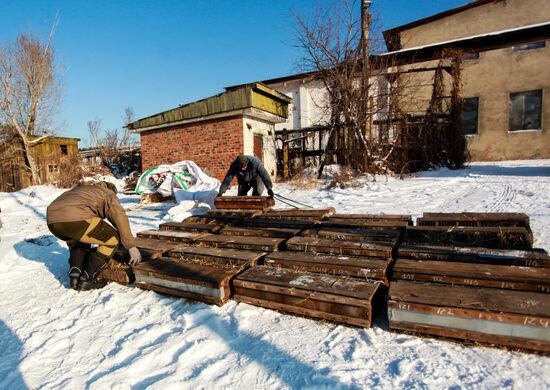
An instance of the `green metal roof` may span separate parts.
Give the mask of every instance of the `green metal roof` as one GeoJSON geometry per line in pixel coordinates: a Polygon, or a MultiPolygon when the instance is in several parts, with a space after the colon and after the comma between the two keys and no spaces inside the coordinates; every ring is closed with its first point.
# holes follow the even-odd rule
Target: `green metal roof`
{"type": "Polygon", "coordinates": [[[127,128],[131,130],[137,130],[155,127],[162,127],[181,122],[208,119],[208,117],[226,113],[238,112],[248,108],[255,108],[285,119],[288,118],[288,104],[292,101],[289,97],[272,89],[264,84],[258,82],[227,89],[223,93],[201,100],[177,107],[173,109],[140,119],[127,125],[127,128]]]}

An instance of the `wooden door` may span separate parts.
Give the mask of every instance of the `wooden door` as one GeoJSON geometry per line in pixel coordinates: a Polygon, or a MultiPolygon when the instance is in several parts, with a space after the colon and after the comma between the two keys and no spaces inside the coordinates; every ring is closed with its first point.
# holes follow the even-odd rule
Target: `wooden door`
{"type": "Polygon", "coordinates": [[[259,159],[263,161],[263,135],[261,134],[254,134],[254,138],[253,151],[254,155],[259,159]]]}

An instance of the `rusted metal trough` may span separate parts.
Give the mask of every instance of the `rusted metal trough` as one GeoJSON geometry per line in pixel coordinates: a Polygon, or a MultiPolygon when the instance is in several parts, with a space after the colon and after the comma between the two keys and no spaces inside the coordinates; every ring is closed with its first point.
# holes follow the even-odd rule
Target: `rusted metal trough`
{"type": "Polygon", "coordinates": [[[344,227],[348,228],[351,227],[362,228],[401,229],[413,225],[412,217],[410,215],[392,214],[338,214],[338,213],[330,216],[321,222],[320,225],[324,227],[344,227]]]}
{"type": "Polygon", "coordinates": [[[352,255],[365,256],[380,257],[388,259],[392,257],[393,244],[386,242],[354,241],[341,240],[329,238],[299,237],[292,237],[286,243],[287,249],[292,251],[341,255],[352,255]]]}
{"type": "Polygon", "coordinates": [[[274,252],[266,256],[264,263],[266,266],[292,269],[296,271],[324,274],[334,276],[341,276],[352,277],[368,281],[378,280],[388,286],[388,269],[391,259],[373,257],[341,255],[327,255],[289,251],[283,251],[279,252],[274,252]]]}
{"type": "Polygon", "coordinates": [[[482,264],[509,265],[536,267],[550,267],[550,258],[545,250],[540,249],[524,250],[511,250],[471,247],[445,246],[421,245],[401,245],[397,250],[397,257],[405,259],[432,260],[467,262],[482,264]]]}
{"type": "Polygon", "coordinates": [[[134,267],[135,281],[137,287],[171,295],[179,296],[203,302],[223,305],[231,297],[232,291],[231,281],[238,273],[256,263],[266,253],[262,252],[196,247],[190,247],[182,245],[176,247],[169,251],[168,256],[143,262],[134,267]]]}
{"type": "Polygon", "coordinates": [[[192,231],[170,230],[155,230],[151,229],[143,231],[137,233],[137,238],[145,238],[162,240],[171,241],[182,243],[191,243],[197,241],[198,239],[211,235],[208,233],[192,231]]]}
{"type": "Polygon", "coordinates": [[[217,209],[245,209],[266,210],[274,206],[275,202],[273,198],[261,196],[224,196],[222,197],[217,197],[215,200],[215,204],[217,209]]]}
{"type": "Polygon", "coordinates": [[[496,249],[510,249],[527,250],[532,248],[532,237],[528,229],[524,227],[508,227],[504,226],[492,227],[450,226],[407,226],[406,233],[404,241],[408,244],[419,244],[447,246],[461,246],[480,247],[496,249]]]}
{"type": "Polygon", "coordinates": [[[270,309],[283,311],[312,318],[323,319],[355,326],[368,327],[372,326],[373,312],[374,308],[378,307],[378,301],[383,299],[383,285],[379,282],[371,282],[350,278],[341,278],[325,275],[306,273],[284,268],[258,266],[249,269],[237,276],[234,281],[235,291],[234,300],[270,309]]]}
{"type": "MultiPolygon", "coordinates": [[[[107,280],[121,284],[129,284],[134,283],[135,279],[133,269],[128,264],[130,257],[128,251],[120,245],[113,257],[101,272],[99,277],[107,280]]],[[[142,257],[145,261],[152,259],[159,258],[177,245],[176,243],[169,241],[155,239],[141,238],[136,239],[136,247],[140,250],[142,257]]]]}
{"type": "Polygon", "coordinates": [[[417,219],[417,226],[460,226],[483,227],[524,227],[530,230],[530,221],[529,216],[524,213],[476,213],[472,212],[452,213],[431,213],[423,213],[423,217],[417,219]]]}
{"type": "Polygon", "coordinates": [[[422,283],[407,281],[392,281],[389,289],[388,314],[390,329],[458,339],[540,351],[550,353],[550,295],[545,293],[506,290],[493,288],[458,286],[422,283]]]}

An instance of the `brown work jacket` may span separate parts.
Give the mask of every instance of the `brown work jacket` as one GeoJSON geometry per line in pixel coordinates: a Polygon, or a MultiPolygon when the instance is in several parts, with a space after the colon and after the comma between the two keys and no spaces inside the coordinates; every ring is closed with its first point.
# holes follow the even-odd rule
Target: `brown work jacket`
{"type": "Polygon", "coordinates": [[[114,192],[110,190],[102,182],[95,185],[82,185],[65,192],[53,201],[47,208],[47,224],[66,222],[72,222],[85,220],[96,217],[109,220],[119,232],[120,239],[123,246],[128,249],[136,245],[135,240],[132,234],[127,216],[118,198],[114,192]]]}

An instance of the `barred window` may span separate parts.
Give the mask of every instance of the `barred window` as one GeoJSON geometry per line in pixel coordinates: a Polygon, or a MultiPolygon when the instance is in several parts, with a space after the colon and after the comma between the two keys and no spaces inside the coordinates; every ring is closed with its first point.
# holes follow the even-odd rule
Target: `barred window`
{"type": "Polygon", "coordinates": [[[541,127],[542,90],[536,90],[532,91],[520,92],[510,94],[509,113],[509,131],[528,130],[541,129],[541,127]]]}
{"type": "Polygon", "coordinates": [[[478,132],[478,120],[479,98],[477,97],[464,98],[463,111],[463,131],[465,135],[476,135],[478,132]]]}

